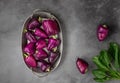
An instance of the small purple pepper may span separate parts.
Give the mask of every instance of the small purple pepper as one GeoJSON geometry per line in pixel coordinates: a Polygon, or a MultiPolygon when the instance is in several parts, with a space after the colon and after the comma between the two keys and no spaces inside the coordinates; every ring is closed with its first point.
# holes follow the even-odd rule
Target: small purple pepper
{"type": "Polygon", "coordinates": [[[105,25],[99,25],[99,26],[97,30],[97,37],[99,41],[103,41],[105,38],[106,40],[106,38],[108,35],[109,30],[107,26],[105,25]]]}
{"type": "Polygon", "coordinates": [[[47,19],[49,20],[44,20],[42,23],[42,25],[44,29],[48,36],[49,35],[50,37],[50,35],[54,35],[59,33],[60,29],[59,31],[59,27],[56,21],[51,19],[47,19]]]}
{"type": "Polygon", "coordinates": [[[35,50],[35,43],[31,42],[25,46],[23,50],[25,53],[33,55],[31,54],[34,54],[35,50]]]}
{"type": "Polygon", "coordinates": [[[35,37],[31,32],[27,31],[25,34],[26,39],[30,41],[31,42],[36,42],[37,41],[35,37]]]}
{"type": "Polygon", "coordinates": [[[46,42],[44,39],[39,39],[37,43],[36,44],[36,49],[41,49],[45,47],[47,47],[47,43],[46,42]]]}
{"type": "Polygon", "coordinates": [[[39,28],[35,28],[34,34],[39,37],[42,38],[47,38],[48,37],[46,33],[41,29],[39,28]]]}
{"type": "Polygon", "coordinates": [[[82,59],[78,58],[76,62],[76,65],[78,69],[80,72],[80,73],[85,74],[87,72],[88,68],[88,63],[82,59]]]}
{"type": "Polygon", "coordinates": [[[49,72],[50,70],[50,64],[47,62],[43,60],[38,62],[37,63],[37,67],[40,68],[41,71],[44,72],[49,72]]]}
{"type": "Polygon", "coordinates": [[[28,29],[31,30],[36,29],[34,28],[40,27],[41,23],[40,25],[39,21],[33,18],[34,19],[30,19],[32,20],[28,23],[28,29]]]}
{"type": "Polygon", "coordinates": [[[24,60],[27,66],[29,67],[36,68],[37,66],[36,62],[33,56],[31,55],[24,54],[23,57],[24,55],[24,60]]]}
{"type": "Polygon", "coordinates": [[[59,57],[60,53],[56,52],[55,54],[55,52],[51,52],[49,57],[48,58],[49,63],[54,64],[55,62],[59,57]]]}
{"type": "Polygon", "coordinates": [[[56,47],[60,45],[60,41],[61,40],[57,39],[50,38],[48,41],[48,48],[46,49],[51,50],[56,47]]]}
{"type": "Polygon", "coordinates": [[[42,49],[38,49],[40,50],[37,50],[34,56],[36,60],[40,60],[44,59],[48,57],[48,54],[42,49]]]}

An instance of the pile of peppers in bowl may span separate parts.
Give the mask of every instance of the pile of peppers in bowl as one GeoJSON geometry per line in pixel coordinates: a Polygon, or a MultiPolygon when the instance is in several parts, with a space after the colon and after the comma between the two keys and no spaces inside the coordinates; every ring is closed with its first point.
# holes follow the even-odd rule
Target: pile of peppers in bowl
{"type": "Polygon", "coordinates": [[[47,72],[51,71],[54,67],[54,64],[55,66],[57,60],[58,60],[60,56],[59,47],[61,43],[61,40],[59,36],[60,30],[59,25],[55,19],[48,18],[44,18],[39,16],[35,16],[31,17],[27,23],[25,29],[24,27],[23,36],[25,39],[26,43],[24,45],[22,51],[23,49],[23,57],[26,64],[30,69],[35,70],[38,72],[47,72]]]}

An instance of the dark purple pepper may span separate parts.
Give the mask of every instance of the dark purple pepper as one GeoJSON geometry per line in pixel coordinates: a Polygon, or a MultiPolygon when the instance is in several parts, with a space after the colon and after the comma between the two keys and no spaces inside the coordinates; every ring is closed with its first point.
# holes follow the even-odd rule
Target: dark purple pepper
{"type": "Polygon", "coordinates": [[[45,47],[47,47],[47,43],[46,42],[44,39],[39,39],[37,43],[36,44],[36,49],[41,49],[45,47]]]}
{"type": "Polygon", "coordinates": [[[28,55],[24,54],[23,57],[24,55],[24,60],[27,66],[30,67],[36,68],[37,65],[35,60],[33,56],[32,55],[28,55]]]}
{"type": "Polygon", "coordinates": [[[48,54],[42,49],[38,49],[40,50],[37,50],[34,56],[36,60],[40,60],[44,59],[48,57],[48,54]]]}
{"type": "Polygon", "coordinates": [[[60,45],[60,41],[61,40],[57,39],[50,38],[48,41],[48,48],[46,49],[51,50],[56,47],[60,45]]]}
{"type": "Polygon", "coordinates": [[[46,33],[41,29],[39,28],[35,28],[34,34],[39,37],[42,38],[47,38],[48,37],[46,33]]]}
{"type": "Polygon", "coordinates": [[[25,34],[26,39],[30,41],[31,42],[36,42],[37,41],[35,37],[31,32],[27,31],[25,34]]]}
{"type": "Polygon", "coordinates": [[[107,26],[105,25],[99,25],[97,31],[97,37],[99,41],[103,41],[105,38],[106,40],[106,38],[108,35],[109,30],[107,26]]]}
{"type": "Polygon", "coordinates": [[[25,46],[23,50],[24,50],[24,52],[31,55],[34,54],[35,50],[35,43],[31,42],[25,46]]]}
{"type": "Polygon", "coordinates": [[[43,60],[38,62],[37,63],[37,67],[40,68],[41,71],[44,72],[49,72],[50,70],[50,64],[47,62],[43,60]]]}
{"type": "Polygon", "coordinates": [[[49,57],[48,58],[49,63],[54,64],[56,62],[60,55],[60,53],[58,52],[54,53],[56,52],[51,52],[49,57]]]}
{"type": "Polygon", "coordinates": [[[59,33],[60,29],[59,31],[59,27],[56,21],[55,20],[47,19],[49,20],[44,20],[42,23],[42,25],[44,29],[48,36],[49,35],[50,37],[50,35],[54,35],[59,33]]]}
{"type": "Polygon", "coordinates": [[[88,68],[88,63],[82,59],[78,58],[76,62],[76,65],[78,69],[80,72],[80,73],[85,74],[87,72],[88,68]]]}
{"type": "Polygon", "coordinates": [[[38,27],[40,27],[41,23],[40,25],[39,21],[33,18],[28,24],[28,27],[26,27],[30,30],[32,30],[38,27]]]}

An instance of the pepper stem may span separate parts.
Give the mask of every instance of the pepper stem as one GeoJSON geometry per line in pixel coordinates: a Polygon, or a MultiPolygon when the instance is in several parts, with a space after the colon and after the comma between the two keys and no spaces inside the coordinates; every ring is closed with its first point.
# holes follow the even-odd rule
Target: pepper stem
{"type": "Polygon", "coordinates": [[[39,22],[42,22],[42,18],[40,16],[38,19],[39,22]]]}
{"type": "Polygon", "coordinates": [[[27,29],[23,29],[25,30],[22,32],[26,33],[27,31],[27,29]]]}
{"type": "Polygon", "coordinates": [[[51,37],[55,39],[59,38],[58,37],[58,35],[52,35],[51,37]]]}
{"type": "Polygon", "coordinates": [[[57,50],[57,45],[54,49],[53,47],[53,51],[56,52],[57,50]]]}
{"type": "Polygon", "coordinates": [[[107,25],[104,24],[103,27],[106,28],[107,28],[107,25]]]}
{"type": "Polygon", "coordinates": [[[45,70],[48,72],[50,72],[50,67],[49,67],[45,70]]]}
{"type": "Polygon", "coordinates": [[[23,54],[24,57],[28,57],[28,55],[27,54],[23,54]]]}

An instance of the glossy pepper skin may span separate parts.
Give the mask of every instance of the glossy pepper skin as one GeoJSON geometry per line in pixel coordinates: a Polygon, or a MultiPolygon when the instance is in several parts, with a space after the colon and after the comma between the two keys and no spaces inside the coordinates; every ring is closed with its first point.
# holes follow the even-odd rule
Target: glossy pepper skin
{"type": "Polygon", "coordinates": [[[51,19],[47,19],[49,20],[44,20],[42,23],[43,28],[47,34],[48,36],[58,34],[60,30],[59,31],[59,27],[56,21],[51,19]]]}
{"type": "Polygon", "coordinates": [[[27,66],[29,67],[36,68],[37,66],[36,62],[33,56],[32,55],[28,55],[24,54],[24,60],[27,66]]]}
{"type": "Polygon", "coordinates": [[[37,50],[34,56],[36,60],[42,60],[48,57],[48,56],[47,52],[42,49],[38,49],[40,50],[37,50]]]}
{"type": "Polygon", "coordinates": [[[42,48],[47,47],[47,44],[45,40],[43,39],[39,39],[36,44],[36,48],[37,50],[40,49],[44,49],[42,48]]]}
{"type": "Polygon", "coordinates": [[[60,45],[60,41],[61,40],[57,39],[50,38],[48,41],[48,45],[47,49],[50,50],[51,50],[56,47],[60,45]]]}
{"type": "Polygon", "coordinates": [[[78,58],[76,62],[76,65],[81,74],[85,74],[87,72],[88,68],[88,63],[82,59],[78,58]]]}
{"type": "Polygon", "coordinates": [[[108,35],[109,30],[107,26],[105,25],[99,25],[97,31],[97,37],[99,41],[101,41],[105,40],[108,35]]]}
{"type": "Polygon", "coordinates": [[[37,41],[35,37],[31,32],[27,31],[25,34],[26,39],[30,41],[31,42],[36,42],[37,41]]]}
{"type": "Polygon", "coordinates": [[[49,72],[50,71],[50,67],[51,65],[47,62],[43,60],[42,60],[38,62],[37,63],[37,67],[43,72],[49,72]]]}
{"type": "Polygon", "coordinates": [[[31,55],[35,53],[35,43],[31,42],[29,43],[25,46],[23,50],[26,54],[30,54],[31,55]]]}
{"type": "Polygon", "coordinates": [[[34,34],[39,37],[42,38],[47,38],[48,37],[46,33],[41,29],[39,28],[35,28],[34,34]]]}
{"type": "Polygon", "coordinates": [[[40,25],[41,25],[37,19],[32,19],[28,24],[27,28],[28,30],[32,30],[38,27],[40,27],[40,25]]]}
{"type": "Polygon", "coordinates": [[[54,64],[58,58],[59,58],[60,54],[59,52],[51,52],[48,58],[49,63],[54,64]]]}

